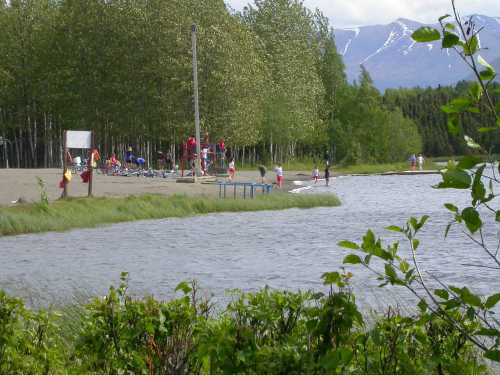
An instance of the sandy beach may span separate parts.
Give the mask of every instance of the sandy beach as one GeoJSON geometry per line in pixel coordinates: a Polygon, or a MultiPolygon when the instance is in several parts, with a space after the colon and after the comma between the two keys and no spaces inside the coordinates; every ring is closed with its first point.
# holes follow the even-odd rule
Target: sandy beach
{"type": "MultiPolygon", "coordinates": [[[[122,196],[148,194],[160,194],[169,195],[176,194],[218,196],[218,188],[215,184],[191,183],[178,183],[173,179],[137,177],[109,176],[98,173],[94,176],[93,192],[94,196],[118,197],[122,196]]],[[[44,181],[49,200],[57,200],[61,194],[59,183],[61,179],[61,169],[0,169],[0,205],[11,205],[20,198],[28,202],[38,201],[40,197],[40,192],[36,178],[39,177],[44,181]]],[[[83,197],[87,195],[88,185],[81,182],[80,176],[74,175],[68,188],[69,196],[74,197],[83,197]]],[[[259,171],[242,171],[237,173],[236,180],[240,182],[260,182],[259,171]]],[[[292,180],[300,180],[305,178],[300,172],[290,171],[285,174],[285,184],[284,189],[289,190],[293,188],[292,180]]],[[[274,173],[268,173],[268,182],[274,181],[274,173]]]]}

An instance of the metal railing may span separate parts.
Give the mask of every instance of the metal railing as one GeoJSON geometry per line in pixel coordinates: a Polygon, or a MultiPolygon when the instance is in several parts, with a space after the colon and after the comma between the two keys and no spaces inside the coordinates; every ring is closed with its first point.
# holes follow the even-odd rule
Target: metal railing
{"type": "Polygon", "coordinates": [[[219,188],[219,198],[226,199],[228,195],[228,187],[233,189],[232,193],[233,199],[237,199],[237,195],[241,195],[241,191],[242,190],[238,191],[238,187],[243,189],[242,194],[243,199],[246,199],[248,197],[251,199],[255,198],[256,194],[260,192],[263,194],[270,194],[272,191],[272,184],[261,184],[257,183],[245,182],[218,182],[219,188]]]}

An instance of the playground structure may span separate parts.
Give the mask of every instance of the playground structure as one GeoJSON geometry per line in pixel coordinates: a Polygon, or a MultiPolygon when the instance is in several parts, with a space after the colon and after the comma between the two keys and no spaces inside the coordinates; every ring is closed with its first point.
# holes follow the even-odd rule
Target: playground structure
{"type": "MultiPolygon", "coordinates": [[[[226,154],[225,156],[226,150],[223,140],[216,144],[210,143],[209,140],[208,133],[206,133],[204,141],[200,147],[200,176],[208,176],[227,175],[226,154]]],[[[198,158],[196,141],[192,135],[182,145],[182,154],[180,160],[180,165],[181,177],[186,177],[186,171],[190,171],[189,175],[193,177],[196,173],[196,162],[198,158]]]]}

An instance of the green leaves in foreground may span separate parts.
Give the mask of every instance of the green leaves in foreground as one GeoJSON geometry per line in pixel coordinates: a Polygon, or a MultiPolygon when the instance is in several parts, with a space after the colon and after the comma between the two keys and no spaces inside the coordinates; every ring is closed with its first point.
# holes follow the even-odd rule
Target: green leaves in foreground
{"type": "Polygon", "coordinates": [[[443,171],[442,174],[443,181],[436,186],[436,188],[443,189],[447,188],[462,189],[466,189],[470,188],[472,182],[472,178],[468,172],[464,170],[454,167],[448,169],[443,171]]]}
{"type": "Polygon", "coordinates": [[[441,39],[441,35],[439,31],[433,28],[425,26],[418,29],[414,32],[411,36],[414,41],[422,43],[427,42],[431,42],[436,41],[441,39]]]}
{"type": "Polygon", "coordinates": [[[451,48],[459,44],[460,40],[459,36],[454,33],[446,31],[444,35],[444,37],[442,41],[442,48],[451,48]]]}
{"type": "Polygon", "coordinates": [[[354,254],[350,254],[346,256],[343,261],[344,264],[361,264],[362,262],[361,258],[358,256],[354,254]]]}
{"type": "Polygon", "coordinates": [[[493,66],[486,61],[483,57],[479,55],[477,59],[479,64],[483,66],[486,69],[480,72],[480,76],[483,81],[490,81],[496,78],[496,72],[493,66]]]}
{"type": "Polygon", "coordinates": [[[497,293],[489,297],[488,298],[485,304],[485,308],[490,309],[496,306],[497,303],[500,302],[500,293],[497,293]]]}

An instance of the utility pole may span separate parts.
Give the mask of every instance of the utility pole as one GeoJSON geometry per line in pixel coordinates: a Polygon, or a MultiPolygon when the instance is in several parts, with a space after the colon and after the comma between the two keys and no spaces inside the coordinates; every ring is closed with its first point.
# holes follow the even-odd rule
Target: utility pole
{"type": "Polygon", "coordinates": [[[196,152],[197,154],[195,162],[195,171],[196,177],[201,176],[201,164],[200,155],[201,151],[200,140],[200,125],[199,102],[198,84],[197,59],[197,29],[196,24],[192,24],[192,52],[193,78],[194,100],[195,119],[196,143],[196,152]]]}

